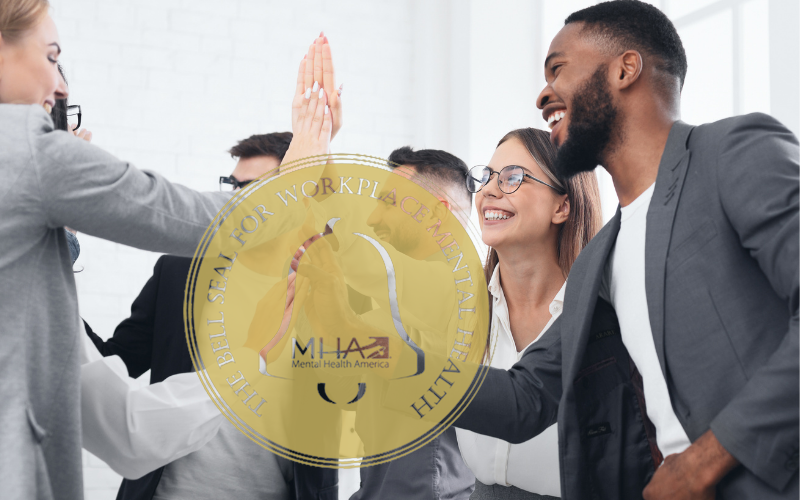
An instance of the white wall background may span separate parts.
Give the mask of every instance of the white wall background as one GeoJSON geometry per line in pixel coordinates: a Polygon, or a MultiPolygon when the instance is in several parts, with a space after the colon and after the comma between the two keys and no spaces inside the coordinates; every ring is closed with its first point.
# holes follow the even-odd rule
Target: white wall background
{"type": "MultiPolygon", "coordinates": [[[[71,87],[71,103],[82,105],[84,125],[94,132],[94,143],[122,158],[198,190],[215,190],[218,175],[228,175],[235,164],[224,151],[249,134],[290,130],[290,106],[298,62],[322,28],[332,44],[338,79],[344,83],[345,126],[333,146],[335,152],[361,153],[385,157],[400,145],[446,149],[471,164],[487,162],[498,140],[511,129],[525,126],[546,127],[534,102],[543,85],[542,64],[550,41],[569,13],[596,2],[584,0],[223,0],[51,0],[64,51],[61,59],[71,87]]],[[[752,110],[772,113],[798,134],[800,123],[798,24],[800,19],[798,0],[654,0],[676,23],[686,48],[690,67],[683,94],[683,120],[699,124],[752,110]]],[[[77,280],[82,315],[102,335],[109,337],[148,278],[158,256],[82,235],[77,280]]],[[[95,457],[84,456],[86,499],[115,499],[120,478],[95,457]]],[[[605,219],[614,213],[617,202],[608,175],[599,170],[605,219]]],[[[342,498],[358,484],[352,472],[343,479],[342,498]]]]}

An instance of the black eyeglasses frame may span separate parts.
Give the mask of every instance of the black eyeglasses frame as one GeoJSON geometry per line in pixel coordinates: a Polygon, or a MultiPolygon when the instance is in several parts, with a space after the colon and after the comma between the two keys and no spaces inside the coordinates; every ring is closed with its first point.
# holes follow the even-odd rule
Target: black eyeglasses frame
{"type": "Polygon", "coordinates": [[[224,184],[228,184],[233,186],[233,190],[241,189],[253,182],[256,179],[245,181],[240,181],[231,175],[229,176],[220,176],[219,181],[220,191],[224,191],[223,186],[224,184]]]}
{"type": "Polygon", "coordinates": [[[541,180],[530,174],[526,173],[524,167],[517,165],[508,165],[504,167],[499,171],[496,171],[485,165],[476,165],[469,170],[467,177],[467,189],[474,194],[480,192],[482,188],[490,182],[493,175],[496,174],[498,175],[497,179],[498,187],[503,194],[512,194],[517,191],[522,184],[522,181],[513,191],[509,192],[504,190],[500,180],[501,173],[507,169],[512,168],[519,168],[523,175],[523,177],[527,177],[539,183],[549,187],[561,195],[566,194],[566,191],[541,180]],[[483,169],[488,169],[489,175],[485,183],[481,184],[477,190],[472,191],[470,181],[474,182],[474,184],[480,184],[474,176],[470,175],[471,171],[479,167],[483,169]]]}
{"type": "Polygon", "coordinates": [[[82,116],[81,107],[80,105],[68,105],[67,108],[67,121],[69,121],[69,117],[77,115],[78,120],[74,130],[78,130],[80,128],[82,116]],[[77,111],[72,113],[70,112],[76,110],[77,111]]]}

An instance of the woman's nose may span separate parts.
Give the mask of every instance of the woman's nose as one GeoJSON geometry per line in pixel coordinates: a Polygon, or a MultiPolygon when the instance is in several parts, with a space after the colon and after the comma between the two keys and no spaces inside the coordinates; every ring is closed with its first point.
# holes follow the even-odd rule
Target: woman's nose
{"type": "Polygon", "coordinates": [[[498,197],[502,197],[503,193],[499,190],[498,181],[499,173],[493,173],[486,184],[482,188],[480,191],[485,196],[498,197]]]}
{"type": "Polygon", "coordinates": [[[69,90],[67,85],[64,79],[59,75],[58,80],[58,84],[55,91],[55,99],[59,100],[60,99],[66,99],[69,94],[69,90]]]}

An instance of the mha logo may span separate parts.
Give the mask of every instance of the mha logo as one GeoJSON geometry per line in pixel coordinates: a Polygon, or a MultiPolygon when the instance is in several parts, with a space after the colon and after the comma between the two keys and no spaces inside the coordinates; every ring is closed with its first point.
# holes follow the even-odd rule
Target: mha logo
{"type": "MultiPolygon", "coordinates": [[[[315,340],[312,336],[304,347],[297,338],[292,338],[292,368],[305,368],[318,369],[322,368],[333,369],[368,368],[373,369],[390,368],[389,362],[384,360],[389,359],[389,337],[369,337],[373,342],[362,347],[355,337],[351,338],[345,350],[341,349],[343,339],[336,337],[336,350],[325,351],[324,340],[321,336],[318,340],[318,349],[315,356],[315,340]],[[347,356],[351,353],[358,353],[361,357],[348,361],[347,356]],[[325,359],[325,355],[329,355],[329,359],[325,359]],[[335,354],[335,359],[331,356],[335,354]]],[[[318,383],[317,387],[319,395],[328,403],[337,404],[328,395],[326,389],[326,383],[318,383]]],[[[358,394],[346,404],[356,403],[363,397],[366,391],[366,383],[358,383],[358,394]]]]}
{"type": "MultiPolygon", "coordinates": [[[[307,352],[310,360],[318,359],[323,360],[326,354],[331,355],[335,354],[337,360],[347,358],[348,354],[353,353],[358,353],[362,359],[389,359],[389,337],[369,337],[373,342],[365,346],[361,346],[355,337],[351,338],[347,346],[343,351],[341,347],[342,344],[340,336],[336,338],[336,350],[324,351],[324,340],[321,336],[318,340],[317,358],[315,358],[315,340],[312,336],[304,347],[297,338],[292,338],[292,360],[297,359],[298,354],[304,358],[307,352]]],[[[292,365],[295,366],[294,360],[292,365]]]]}

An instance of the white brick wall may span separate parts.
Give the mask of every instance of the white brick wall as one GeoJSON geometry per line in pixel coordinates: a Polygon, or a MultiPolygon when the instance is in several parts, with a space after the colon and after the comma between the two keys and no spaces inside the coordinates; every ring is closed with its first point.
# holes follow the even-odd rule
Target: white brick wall
{"type": "MultiPolygon", "coordinates": [[[[216,190],[218,176],[230,174],[235,162],[224,152],[239,140],[255,133],[290,130],[290,106],[299,60],[322,28],[331,41],[339,80],[345,84],[346,125],[333,145],[335,151],[387,156],[395,148],[412,142],[412,123],[408,111],[412,50],[411,12],[409,2],[361,0],[340,1],[186,0],[53,0],[53,15],[60,32],[63,50],[61,59],[71,87],[71,103],[82,105],[84,125],[95,133],[93,143],[140,167],[156,171],[170,179],[199,190],[216,190]]],[[[82,316],[105,338],[128,313],[130,305],[150,275],[157,255],[79,234],[82,250],[77,266],[85,270],[76,275],[82,316]]],[[[87,500],[114,499],[121,479],[96,457],[84,452],[84,480],[87,500]]]]}

